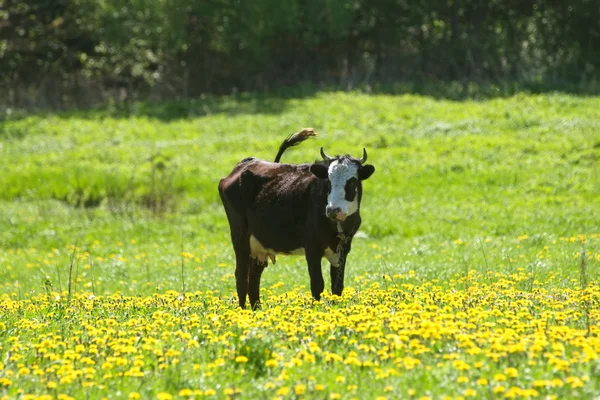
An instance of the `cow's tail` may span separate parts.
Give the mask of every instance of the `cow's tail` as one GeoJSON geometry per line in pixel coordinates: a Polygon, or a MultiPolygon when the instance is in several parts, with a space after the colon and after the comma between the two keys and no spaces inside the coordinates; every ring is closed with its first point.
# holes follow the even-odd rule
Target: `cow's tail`
{"type": "Polygon", "coordinates": [[[295,146],[312,136],[318,135],[315,133],[313,128],[305,128],[300,131],[290,135],[283,141],[275,158],[274,162],[279,163],[281,157],[284,152],[287,148],[295,146]]]}

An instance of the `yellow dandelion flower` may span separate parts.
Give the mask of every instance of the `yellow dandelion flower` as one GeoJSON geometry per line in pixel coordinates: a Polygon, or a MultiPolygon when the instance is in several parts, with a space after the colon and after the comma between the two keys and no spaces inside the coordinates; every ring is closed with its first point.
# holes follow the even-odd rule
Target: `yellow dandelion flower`
{"type": "Polygon", "coordinates": [[[294,391],[296,395],[301,395],[305,394],[306,390],[306,385],[302,384],[298,384],[294,386],[294,391]]]}
{"type": "Polygon", "coordinates": [[[276,395],[282,396],[286,396],[290,391],[290,388],[286,386],[283,386],[276,391],[276,395]]]}
{"type": "Polygon", "coordinates": [[[506,381],[507,378],[506,375],[499,373],[497,374],[495,374],[493,378],[496,381],[506,381]]]}
{"type": "Polygon", "coordinates": [[[238,363],[246,363],[248,362],[248,358],[245,356],[240,355],[235,358],[235,362],[238,363]]]}
{"type": "Polygon", "coordinates": [[[277,366],[278,364],[278,362],[277,361],[273,359],[270,359],[266,361],[265,364],[266,367],[273,368],[277,366]]]}
{"type": "Polygon", "coordinates": [[[495,386],[492,391],[497,394],[500,393],[502,393],[506,391],[506,387],[502,385],[497,385],[499,386],[495,386]]]}
{"type": "Polygon", "coordinates": [[[193,391],[190,389],[181,389],[178,394],[179,396],[184,397],[188,397],[193,396],[193,391]]]}
{"type": "Polygon", "coordinates": [[[174,397],[170,394],[165,392],[161,392],[157,394],[157,399],[160,400],[172,400],[173,398],[174,397]]]}
{"type": "Polygon", "coordinates": [[[565,380],[565,382],[571,386],[571,388],[579,388],[584,387],[584,383],[581,379],[577,377],[571,376],[572,377],[567,377],[565,380]]]}
{"type": "Polygon", "coordinates": [[[130,394],[129,392],[128,399],[131,400],[137,400],[141,399],[141,394],[137,392],[131,392],[130,394]]]}

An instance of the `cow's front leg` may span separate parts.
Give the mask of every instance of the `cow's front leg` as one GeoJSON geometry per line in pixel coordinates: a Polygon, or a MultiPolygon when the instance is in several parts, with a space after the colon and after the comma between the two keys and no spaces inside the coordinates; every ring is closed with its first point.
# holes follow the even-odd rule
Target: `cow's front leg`
{"type": "Polygon", "coordinates": [[[332,294],[336,295],[341,296],[344,288],[344,281],[346,260],[351,248],[350,242],[347,242],[342,248],[339,255],[337,266],[331,265],[330,270],[331,282],[332,294]]]}
{"type": "Polygon", "coordinates": [[[306,258],[309,272],[311,288],[312,295],[315,300],[320,300],[321,294],[324,289],[324,281],[321,268],[321,263],[322,253],[315,249],[310,250],[306,248],[306,258]]]}

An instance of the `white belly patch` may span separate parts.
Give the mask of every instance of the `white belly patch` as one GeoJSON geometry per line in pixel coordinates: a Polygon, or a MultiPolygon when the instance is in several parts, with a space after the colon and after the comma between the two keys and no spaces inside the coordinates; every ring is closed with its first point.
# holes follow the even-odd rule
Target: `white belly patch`
{"type": "MultiPolygon", "coordinates": [[[[283,252],[277,253],[274,249],[265,248],[254,235],[251,235],[249,239],[251,257],[256,259],[263,263],[267,262],[269,258],[274,265],[276,263],[276,254],[293,255],[304,255],[305,251],[304,248],[299,248],[289,252],[283,252]]],[[[337,267],[339,262],[339,256],[337,252],[335,252],[329,248],[326,248],[323,255],[329,262],[332,266],[337,267]]]]}
{"type": "MultiPolygon", "coordinates": [[[[269,258],[274,265],[275,265],[277,252],[273,249],[265,248],[258,240],[254,235],[251,235],[249,240],[251,257],[258,259],[262,263],[266,262],[269,258]]],[[[304,255],[305,253],[304,248],[293,249],[291,252],[280,253],[280,254],[291,255],[304,255]]]]}

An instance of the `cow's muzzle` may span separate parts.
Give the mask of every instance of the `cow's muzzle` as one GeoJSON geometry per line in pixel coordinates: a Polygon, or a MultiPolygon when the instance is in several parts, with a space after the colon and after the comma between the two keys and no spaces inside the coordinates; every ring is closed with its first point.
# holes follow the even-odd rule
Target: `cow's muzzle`
{"type": "Polygon", "coordinates": [[[327,217],[333,220],[340,221],[341,221],[345,220],[346,216],[346,214],[342,212],[341,208],[337,207],[326,206],[326,213],[327,217]]]}

